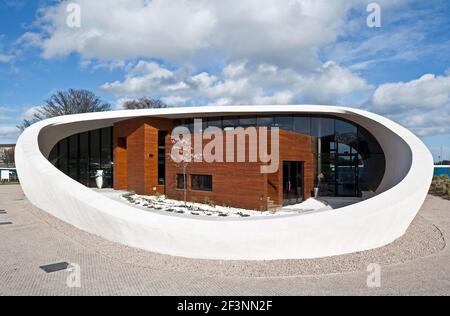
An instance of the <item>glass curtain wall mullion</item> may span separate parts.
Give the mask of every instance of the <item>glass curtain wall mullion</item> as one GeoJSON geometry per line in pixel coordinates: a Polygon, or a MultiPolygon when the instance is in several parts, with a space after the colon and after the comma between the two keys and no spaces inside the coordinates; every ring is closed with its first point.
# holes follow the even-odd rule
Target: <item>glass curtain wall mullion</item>
{"type": "Polygon", "coordinates": [[[111,154],[110,159],[112,163],[111,169],[111,187],[114,187],[114,131],[113,127],[110,127],[110,142],[111,154]]]}

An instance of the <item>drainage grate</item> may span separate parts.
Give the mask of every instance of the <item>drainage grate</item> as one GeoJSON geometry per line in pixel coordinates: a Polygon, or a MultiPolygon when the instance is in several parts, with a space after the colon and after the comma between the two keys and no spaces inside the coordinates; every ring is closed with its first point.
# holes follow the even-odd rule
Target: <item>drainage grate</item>
{"type": "Polygon", "coordinates": [[[8,225],[12,225],[14,223],[10,222],[0,222],[0,226],[8,225]]]}
{"type": "Polygon", "coordinates": [[[66,262],[62,262],[58,263],[42,266],[39,268],[43,270],[47,273],[52,273],[68,269],[70,266],[70,264],[66,262]]]}

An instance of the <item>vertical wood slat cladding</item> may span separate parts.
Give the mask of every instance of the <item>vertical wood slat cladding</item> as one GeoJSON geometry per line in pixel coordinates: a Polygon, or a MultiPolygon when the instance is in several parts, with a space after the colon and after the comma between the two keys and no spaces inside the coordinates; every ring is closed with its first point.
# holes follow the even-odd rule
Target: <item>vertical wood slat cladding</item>
{"type": "MultiPolygon", "coordinates": [[[[262,210],[266,210],[267,198],[265,187],[265,175],[260,172],[261,163],[218,162],[208,163],[203,161],[189,163],[186,170],[187,178],[187,200],[202,203],[207,198],[218,205],[224,205],[234,207],[262,210]],[[205,191],[191,190],[191,174],[208,175],[212,175],[213,179],[213,191],[209,192],[205,191]]],[[[175,163],[169,156],[166,162],[167,196],[172,199],[180,200],[184,200],[184,190],[177,189],[177,174],[183,174],[183,165],[175,163]]],[[[225,137],[223,148],[224,158],[226,160],[226,144],[231,141],[225,137]]],[[[166,148],[170,154],[172,146],[169,138],[166,142],[166,148]]],[[[236,141],[234,149],[234,154],[237,158],[237,152],[236,141]]],[[[210,141],[208,140],[203,140],[203,147],[210,141]]],[[[246,147],[246,157],[248,157],[248,144],[246,147]]]]}
{"type": "MultiPolygon", "coordinates": [[[[262,164],[258,162],[216,162],[212,163],[201,162],[189,163],[187,170],[187,201],[204,202],[206,197],[217,204],[257,210],[268,210],[268,197],[276,204],[281,205],[283,200],[282,173],[282,161],[304,161],[304,198],[310,198],[314,183],[314,155],[312,151],[313,138],[280,129],[280,155],[278,172],[274,174],[261,174],[260,168],[262,164]],[[192,174],[213,175],[213,192],[190,190],[192,174]]],[[[184,200],[184,191],[177,189],[177,174],[183,174],[181,165],[174,163],[169,156],[172,146],[170,135],[172,127],[172,121],[167,119],[153,118],[139,118],[119,122],[114,125],[114,189],[131,190],[139,194],[148,194],[165,193],[168,198],[184,200]],[[170,132],[166,139],[166,186],[158,186],[158,130],[170,132]],[[123,144],[126,138],[126,146],[123,144]]],[[[247,161],[249,156],[249,143],[247,138],[245,152],[247,161]]],[[[227,137],[224,142],[224,157],[226,152],[226,144],[231,141],[227,137]]],[[[237,158],[237,141],[235,141],[234,154],[237,158]]],[[[204,147],[210,140],[203,140],[204,147]]]]}
{"type": "Polygon", "coordinates": [[[170,131],[172,127],[172,121],[167,119],[155,118],[139,118],[124,121],[114,124],[114,162],[115,166],[114,171],[114,188],[132,190],[139,194],[147,194],[164,193],[164,186],[158,186],[158,130],[170,131]],[[126,152],[119,145],[120,139],[126,138],[126,152]]]}
{"type": "MultiPolygon", "coordinates": [[[[283,200],[282,173],[282,161],[304,161],[304,195],[305,199],[310,197],[314,182],[314,156],[312,152],[312,137],[281,130],[280,135],[280,156],[278,172],[273,174],[261,174],[260,169],[262,165],[260,162],[254,163],[235,163],[219,162],[211,163],[201,162],[189,164],[186,172],[188,176],[187,191],[187,201],[203,202],[206,197],[220,205],[260,210],[268,210],[267,196],[276,204],[281,205],[283,200]],[[190,174],[204,174],[213,176],[213,192],[194,191],[190,189],[190,174]]],[[[176,164],[169,158],[166,163],[167,185],[167,196],[173,199],[184,200],[184,191],[176,188],[177,174],[182,174],[182,165],[176,164]]],[[[248,160],[249,144],[247,138],[245,153],[248,160]]],[[[226,143],[231,141],[227,138],[224,143],[224,154],[226,151],[226,143]]],[[[235,144],[234,156],[237,157],[237,149],[235,144]]],[[[170,150],[171,144],[167,142],[166,147],[170,150]]],[[[204,146],[209,141],[202,141],[204,146]]],[[[270,140],[270,133],[267,138],[270,140]]]]}
{"type": "Polygon", "coordinates": [[[125,190],[128,188],[127,177],[127,137],[113,137],[114,159],[114,188],[117,190],[125,190]]]}
{"type": "Polygon", "coordinates": [[[278,180],[281,187],[278,198],[280,205],[283,200],[283,195],[282,180],[283,182],[282,165],[282,161],[300,161],[304,162],[304,187],[303,189],[304,199],[307,199],[311,197],[314,186],[314,171],[315,169],[313,147],[313,137],[303,135],[288,131],[280,130],[280,165],[278,175],[278,180]]]}

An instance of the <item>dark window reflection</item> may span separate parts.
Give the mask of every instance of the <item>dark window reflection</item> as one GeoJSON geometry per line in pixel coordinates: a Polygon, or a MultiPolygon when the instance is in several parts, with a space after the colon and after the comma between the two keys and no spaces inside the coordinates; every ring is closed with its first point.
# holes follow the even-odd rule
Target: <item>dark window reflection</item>
{"type": "Polygon", "coordinates": [[[79,153],[80,154],[79,159],[79,182],[87,186],[89,185],[89,133],[87,132],[79,135],[80,140],[79,141],[80,146],[79,153]]]}
{"type": "Polygon", "coordinates": [[[257,120],[255,116],[241,116],[239,120],[239,126],[243,127],[256,126],[257,122],[257,120]]]}
{"type": "Polygon", "coordinates": [[[293,116],[275,116],[274,119],[272,126],[280,128],[282,130],[292,131],[293,129],[293,116]]]}
{"type": "MultiPolygon", "coordinates": [[[[203,118],[203,128],[212,126],[224,129],[234,128],[238,126],[246,127],[253,126],[278,127],[283,130],[291,131],[307,136],[311,136],[311,150],[315,158],[314,186],[319,188],[319,195],[326,196],[361,196],[364,191],[376,191],[382,180],[385,171],[386,163],[384,154],[378,141],[364,128],[347,120],[331,116],[321,115],[268,115],[256,116],[245,115],[241,116],[223,116],[203,118]]],[[[96,174],[103,171],[104,179],[104,187],[113,187],[113,179],[112,128],[105,128],[72,136],[60,142],[54,147],[49,156],[49,160],[63,172],[87,186],[96,187],[96,174]]],[[[158,184],[165,184],[165,174],[163,144],[163,134],[160,134],[159,143],[158,184]]],[[[194,187],[208,188],[212,181],[210,177],[198,176],[194,179],[194,187]]],[[[193,118],[175,120],[174,126],[186,126],[193,132],[193,118]]]]}
{"type": "Polygon", "coordinates": [[[68,139],[65,139],[60,142],[58,152],[58,167],[63,173],[68,174],[68,139]]]}
{"type": "Polygon", "coordinates": [[[90,131],[90,161],[89,165],[90,173],[89,186],[92,187],[96,187],[96,176],[101,169],[100,152],[101,152],[100,143],[100,130],[90,131]]]}
{"type": "Polygon", "coordinates": [[[310,117],[300,116],[295,116],[293,119],[293,131],[295,131],[297,133],[307,135],[311,135],[311,119],[310,117]]]}
{"type": "Polygon", "coordinates": [[[335,120],[330,118],[320,117],[313,117],[311,122],[312,124],[311,132],[311,136],[320,137],[333,136],[334,138],[335,131],[334,124],[335,120]]]}
{"type": "Polygon", "coordinates": [[[70,137],[69,136],[68,142],[69,146],[69,150],[68,155],[69,153],[68,164],[68,176],[74,179],[78,179],[78,137],[79,136],[75,135],[70,137]]]}
{"type": "Polygon", "coordinates": [[[52,150],[49,156],[50,162],[67,175],[84,185],[91,187],[97,187],[96,178],[96,174],[103,173],[103,188],[113,188],[113,161],[112,138],[112,128],[105,128],[71,136],[59,142],[52,150]]]}

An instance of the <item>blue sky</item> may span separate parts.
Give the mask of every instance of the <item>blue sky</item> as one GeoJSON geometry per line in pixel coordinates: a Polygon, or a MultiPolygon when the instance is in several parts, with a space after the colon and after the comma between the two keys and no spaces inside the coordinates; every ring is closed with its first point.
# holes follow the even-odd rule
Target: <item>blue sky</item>
{"type": "Polygon", "coordinates": [[[442,149],[444,158],[450,159],[450,3],[445,0],[418,1],[408,0],[377,1],[381,9],[381,28],[368,28],[367,21],[367,0],[285,0],[208,1],[114,0],[45,1],[1,0],[0,5],[0,143],[14,143],[18,135],[15,126],[54,92],[71,88],[85,88],[93,91],[117,108],[127,99],[145,96],[159,98],[174,106],[222,104],[294,104],[299,103],[336,104],[366,109],[386,116],[409,128],[422,138],[437,158],[442,149]],[[78,3],[81,10],[80,27],[70,27],[67,23],[69,3],[78,3]]]}

